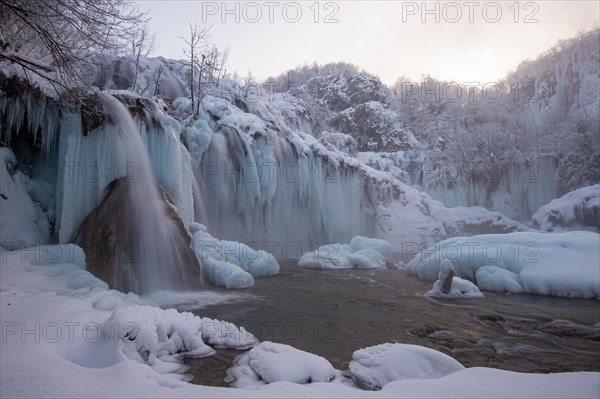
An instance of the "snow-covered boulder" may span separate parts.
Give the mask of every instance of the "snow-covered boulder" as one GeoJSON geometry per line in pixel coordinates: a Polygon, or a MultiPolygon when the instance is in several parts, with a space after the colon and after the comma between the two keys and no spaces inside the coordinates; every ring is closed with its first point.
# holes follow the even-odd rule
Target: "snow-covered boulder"
{"type": "Polygon", "coordinates": [[[441,288],[443,293],[449,293],[451,289],[452,280],[454,276],[454,269],[452,263],[448,259],[444,259],[440,264],[440,271],[438,275],[438,280],[441,284],[441,288]]]}
{"type": "Polygon", "coordinates": [[[514,293],[519,292],[543,295],[590,298],[597,298],[600,294],[600,235],[592,232],[568,232],[560,233],[516,232],[507,234],[494,234],[452,238],[441,242],[416,255],[407,266],[409,273],[416,275],[421,279],[433,281],[438,277],[440,259],[448,258],[452,261],[456,275],[478,283],[480,288],[514,293]]]}
{"type": "Polygon", "coordinates": [[[343,72],[315,76],[307,81],[296,91],[307,103],[314,113],[317,125],[323,130],[331,129],[349,134],[356,139],[361,150],[395,150],[416,147],[418,143],[411,131],[406,128],[401,117],[390,104],[389,94],[385,86],[378,78],[367,73],[347,70],[343,72]]]}
{"type": "Polygon", "coordinates": [[[20,249],[49,242],[50,226],[47,216],[39,204],[33,201],[22,183],[28,178],[21,171],[17,170],[17,159],[9,147],[0,147],[0,246],[10,250],[20,249]]]}
{"type": "MultiPolygon", "coordinates": [[[[124,292],[149,293],[148,286],[144,281],[151,271],[145,270],[145,275],[140,272],[149,266],[143,253],[142,228],[138,226],[152,226],[139,224],[141,217],[135,218],[135,207],[140,207],[139,203],[131,200],[132,192],[139,183],[132,183],[124,178],[111,182],[107,195],[97,207],[84,218],[74,241],[83,248],[88,256],[87,267],[89,271],[109,284],[110,287],[124,292]]],[[[157,189],[162,195],[157,195],[158,205],[166,216],[164,223],[169,223],[169,243],[160,242],[167,257],[160,259],[165,262],[159,265],[163,268],[174,267],[177,278],[170,281],[162,281],[161,285],[166,289],[177,289],[192,290],[200,288],[200,267],[196,256],[191,246],[191,239],[177,213],[167,201],[167,197],[158,186],[157,189]],[[169,259],[173,263],[166,263],[169,259]]],[[[150,203],[142,206],[150,207],[150,203]]]]}
{"type": "Polygon", "coordinates": [[[438,275],[438,279],[434,284],[431,290],[424,294],[428,296],[444,298],[479,298],[484,296],[476,285],[469,281],[454,276],[454,267],[450,260],[444,258],[440,263],[440,271],[438,275]]]}
{"type": "Polygon", "coordinates": [[[581,188],[566,194],[560,198],[552,200],[551,202],[541,207],[532,217],[532,225],[537,229],[544,231],[563,231],[584,230],[600,232],[600,184],[581,188]]]}
{"type": "Polygon", "coordinates": [[[426,347],[416,345],[393,343],[387,343],[365,348],[354,351],[349,367],[352,378],[356,385],[367,390],[379,390],[387,384],[393,381],[412,379],[432,379],[439,378],[464,369],[460,363],[451,357],[440,352],[426,347]]]}
{"type": "Polygon", "coordinates": [[[232,289],[246,288],[254,285],[254,278],[272,276],[278,274],[280,267],[274,256],[262,250],[255,250],[242,243],[216,239],[206,232],[206,227],[198,223],[194,223],[189,227],[192,232],[195,251],[203,266],[204,274],[212,284],[232,289]]]}
{"type": "Polygon", "coordinates": [[[492,211],[480,206],[467,207],[463,206],[451,207],[453,208],[437,207],[432,209],[432,216],[442,223],[446,232],[449,237],[458,236],[465,236],[479,234],[499,234],[530,230],[527,226],[521,223],[510,219],[497,212],[492,211]]]}
{"type": "Polygon", "coordinates": [[[308,268],[333,269],[364,268],[385,268],[386,264],[390,259],[391,255],[391,244],[384,240],[356,236],[351,240],[349,244],[330,244],[319,247],[317,250],[303,254],[298,262],[298,266],[308,268]]]}
{"type": "Polygon", "coordinates": [[[282,381],[303,384],[321,382],[330,382],[336,375],[335,368],[325,359],[317,355],[296,349],[288,345],[264,341],[248,352],[236,358],[234,366],[227,371],[228,376],[226,380],[234,387],[248,389],[259,388],[267,384],[282,381]]]}
{"type": "Polygon", "coordinates": [[[480,298],[484,296],[476,285],[469,281],[458,277],[453,277],[451,281],[451,286],[449,292],[444,292],[440,280],[437,280],[434,284],[431,290],[425,293],[424,296],[443,298],[480,298]]]}

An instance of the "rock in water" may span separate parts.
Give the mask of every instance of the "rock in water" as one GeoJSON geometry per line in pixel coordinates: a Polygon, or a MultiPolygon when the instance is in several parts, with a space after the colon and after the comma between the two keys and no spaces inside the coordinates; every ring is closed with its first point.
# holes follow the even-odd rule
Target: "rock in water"
{"type": "Polygon", "coordinates": [[[440,264],[440,271],[438,275],[438,278],[441,284],[441,291],[445,294],[449,294],[452,288],[452,284],[454,275],[454,269],[453,265],[449,259],[443,259],[440,264]]]}
{"type": "MultiPolygon", "coordinates": [[[[132,291],[141,294],[147,293],[146,285],[142,281],[153,276],[147,276],[148,272],[144,267],[143,243],[139,243],[141,235],[139,224],[132,217],[135,213],[132,208],[149,206],[149,204],[131,202],[130,191],[134,183],[127,182],[125,178],[120,178],[109,185],[109,192],[99,206],[89,213],[81,225],[75,242],[85,250],[87,270],[108,283],[111,288],[126,292],[132,291]]],[[[200,287],[200,267],[196,256],[190,245],[191,239],[175,210],[166,200],[166,194],[161,190],[160,199],[163,205],[167,222],[171,224],[172,245],[161,245],[161,248],[174,248],[174,254],[164,254],[171,261],[164,265],[170,277],[164,284],[164,289],[183,290],[192,290],[200,287]]]]}

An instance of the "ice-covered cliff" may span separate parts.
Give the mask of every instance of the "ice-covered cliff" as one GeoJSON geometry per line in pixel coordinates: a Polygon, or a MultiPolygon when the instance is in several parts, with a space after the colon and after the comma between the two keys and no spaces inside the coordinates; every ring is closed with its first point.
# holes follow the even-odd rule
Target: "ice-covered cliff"
{"type": "MultiPolygon", "coordinates": [[[[80,108],[65,109],[16,77],[6,80],[0,99],[2,114],[2,143],[16,155],[17,167],[26,178],[20,183],[44,212],[28,213],[52,225],[52,240],[69,242],[75,239],[83,221],[102,204],[116,179],[149,176],[165,193],[178,218],[188,227],[192,221],[202,222],[215,238],[240,241],[275,254],[279,258],[292,259],[327,242],[345,242],[358,235],[382,238],[391,242],[398,254],[427,245],[454,235],[525,230],[525,226],[482,208],[462,208],[450,209],[385,172],[375,170],[353,156],[353,143],[337,133],[317,140],[311,133],[311,115],[303,101],[286,93],[272,94],[258,87],[242,88],[234,82],[226,80],[204,97],[199,115],[195,116],[188,98],[180,97],[166,103],[162,99],[143,97],[125,90],[129,80],[119,78],[105,85],[116,89],[90,95],[80,108]],[[10,90],[19,84],[28,90],[10,90]]],[[[101,76],[117,76],[109,68],[132,71],[122,65],[132,60],[125,58],[99,69],[101,76]]],[[[153,200],[137,196],[133,208],[152,207],[153,200]]],[[[149,68],[137,78],[143,82],[154,68],[149,68]]],[[[132,224],[147,223],[142,212],[132,224]]],[[[16,167],[5,157],[6,171],[16,167]]],[[[143,62],[159,64],[166,60],[156,59],[143,62]]],[[[144,230],[153,229],[151,221],[144,230]]],[[[150,240],[160,241],[155,234],[150,240]]]]}

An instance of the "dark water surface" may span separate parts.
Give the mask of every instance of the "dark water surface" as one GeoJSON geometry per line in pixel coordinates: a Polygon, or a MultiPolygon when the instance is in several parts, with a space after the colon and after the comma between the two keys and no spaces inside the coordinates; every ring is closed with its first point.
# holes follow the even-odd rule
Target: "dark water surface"
{"type": "MultiPolygon", "coordinates": [[[[229,321],[250,331],[260,340],[284,343],[325,357],[338,369],[345,370],[355,350],[368,346],[389,342],[419,344],[439,350],[455,358],[467,367],[482,366],[524,372],[600,371],[600,301],[485,292],[485,299],[440,299],[426,298],[422,295],[431,288],[432,282],[421,281],[401,270],[312,270],[284,264],[278,276],[256,280],[255,286],[243,292],[257,296],[246,302],[214,305],[198,310],[197,315],[229,321]]],[[[223,380],[234,358],[242,352],[222,349],[213,357],[186,360],[196,384],[226,386],[223,380]]]]}

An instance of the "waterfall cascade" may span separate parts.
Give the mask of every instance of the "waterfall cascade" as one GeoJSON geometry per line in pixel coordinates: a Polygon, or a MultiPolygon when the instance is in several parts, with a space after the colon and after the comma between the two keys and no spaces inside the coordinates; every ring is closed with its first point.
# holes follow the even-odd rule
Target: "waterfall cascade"
{"type": "MultiPolygon", "coordinates": [[[[84,221],[78,239],[84,248],[92,246],[86,253],[93,253],[96,246],[117,252],[114,265],[105,264],[94,267],[91,271],[100,273],[114,287],[145,293],[162,289],[197,289],[200,271],[194,257],[186,256],[185,243],[190,251],[188,240],[182,245],[179,236],[187,234],[184,225],[179,225],[174,210],[169,218],[169,206],[161,196],[154,179],[153,170],[145,145],[134,121],[126,107],[109,94],[103,93],[102,99],[115,123],[104,124],[99,130],[91,132],[88,136],[91,141],[97,139],[111,143],[110,155],[97,152],[98,159],[111,155],[117,165],[125,165],[124,174],[112,188],[118,190],[115,202],[107,206],[104,218],[117,218],[105,227],[102,220],[94,220],[90,227],[84,221]],[[98,230],[98,226],[103,226],[104,237],[93,237],[93,232],[98,230]],[[104,246],[104,242],[89,243],[93,240],[125,241],[113,242],[113,246],[104,246]],[[111,272],[102,272],[106,267],[111,272]]],[[[102,205],[91,213],[88,218],[95,216],[95,212],[101,212],[102,205]]],[[[96,147],[100,152],[105,148],[96,147]]],[[[112,191],[105,200],[110,198],[112,191]]]]}

